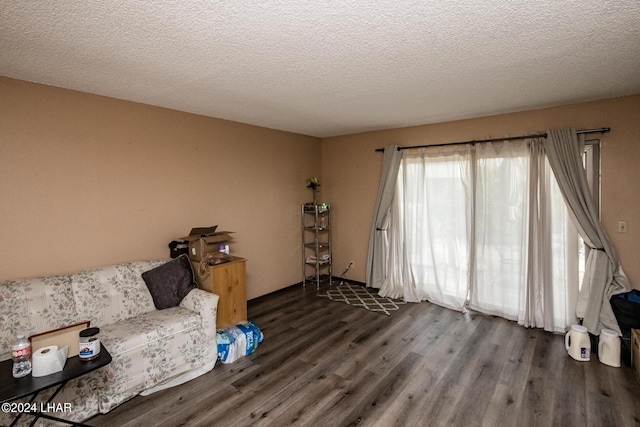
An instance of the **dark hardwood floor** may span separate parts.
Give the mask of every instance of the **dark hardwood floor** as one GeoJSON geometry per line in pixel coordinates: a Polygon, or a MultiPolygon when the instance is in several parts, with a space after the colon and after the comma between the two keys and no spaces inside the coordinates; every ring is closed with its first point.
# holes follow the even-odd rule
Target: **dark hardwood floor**
{"type": "Polygon", "coordinates": [[[93,417],[87,424],[98,426],[382,426],[640,426],[640,387],[630,367],[612,368],[599,363],[596,356],[589,362],[578,362],[569,358],[564,347],[564,337],[539,330],[527,329],[507,320],[478,314],[463,314],[428,303],[406,304],[389,317],[317,297],[315,286],[295,286],[249,302],[248,317],[262,328],[265,338],[254,354],[227,365],[218,362],[213,371],[186,384],[145,397],[138,396],[106,414],[93,417]]]}

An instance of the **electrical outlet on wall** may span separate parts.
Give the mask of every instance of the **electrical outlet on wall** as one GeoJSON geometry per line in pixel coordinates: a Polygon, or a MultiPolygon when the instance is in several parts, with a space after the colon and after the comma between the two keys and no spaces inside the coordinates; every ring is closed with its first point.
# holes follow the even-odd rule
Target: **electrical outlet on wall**
{"type": "Polygon", "coordinates": [[[625,233],[628,231],[627,226],[627,222],[625,221],[618,221],[618,232],[621,233],[625,233]]]}

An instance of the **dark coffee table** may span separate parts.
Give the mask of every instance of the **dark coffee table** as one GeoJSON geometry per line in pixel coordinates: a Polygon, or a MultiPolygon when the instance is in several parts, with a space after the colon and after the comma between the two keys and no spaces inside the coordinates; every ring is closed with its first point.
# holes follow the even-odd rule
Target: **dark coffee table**
{"type": "MultiPolygon", "coordinates": [[[[101,344],[101,350],[99,355],[96,359],[89,361],[81,361],[78,355],[67,359],[65,366],[62,371],[41,377],[35,377],[28,375],[22,378],[14,378],[12,374],[13,360],[0,361],[0,401],[3,413],[16,412],[16,417],[10,426],[14,426],[23,415],[36,417],[31,424],[32,426],[40,417],[78,426],[85,426],[83,424],[66,420],[44,413],[42,409],[52,408],[51,405],[58,406],[51,403],[55,397],[69,381],[91,372],[109,364],[113,358],[101,344]],[[44,403],[35,402],[35,399],[40,392],[54,386],[58,386],[50,398],[44,403]],[[10,402],[27,396],[31,396],[28,402],[10,402]]],[[[51,412],[56,412],[52,409],[51,412]]]]}

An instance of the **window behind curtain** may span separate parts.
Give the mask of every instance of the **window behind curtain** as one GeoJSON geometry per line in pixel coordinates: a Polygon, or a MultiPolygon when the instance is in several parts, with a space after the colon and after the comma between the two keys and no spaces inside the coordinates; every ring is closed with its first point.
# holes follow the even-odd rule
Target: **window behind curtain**
{"type": "Polygon", "coordinates": [[[525,290],[523,286],[527,278],[529,185],[529,154],[525,144],[504,143],[506,144],[480,144],[476,149],[476,183],[475,214],[470,212],[475,222],[475,274],[471,281],[470,306],[478,310],[516,320],[525,290]]]}
{"type": "Polygon", "coordinates": [[[465,303],[468,294],[471,235],[471,218],[468,214],[472,207],[472,165],[470,147],[463,148],[434,152],[428,155],[422,150],[416,153],[405,153],[400,168],[396,194],[401,196],[395,198],[393,214],[400,218],[404,227],[405,247],[419,298],[429,300],[450,308],[461,309],[465,303]]]}
{"type": "Polygon", "coordinates": [[[537,211],[548,230],[538,244],[543,245],[549,267],[548,277],[536,278],[536,282],[552,283],[553,287],[527,286],[530,216],[530,155],[526,142],[504,143],[441,149],[428,149],[404,153],[392,213],[392,222],[402,222],[402,247],[406,254],[417,294],[422,299],[462,311],[466,305],[480,311],[501,316],[531,326],[527,319],[530,301],[537,301],[536,326],[545,322],[544,309],[552,313],[553,320],[544,329],[561,331],[574,320],[574,307],[577,290],[577,237],[548,164],[541,167],[542,183],[536,197],[544,197],[547,201],[537,211]]]}
{"type": "MultiPolygon", "coordinates": [[[[585,140],[585,150],[583,156],[583,161],[591,194],[599,217],[600,213],[600,202],[601,198],[600,191],[600,140],[585,140]]],[[[581,285],[585,270],[586,259],[589,248],[579,236],[579,284],[581,285]]]]}

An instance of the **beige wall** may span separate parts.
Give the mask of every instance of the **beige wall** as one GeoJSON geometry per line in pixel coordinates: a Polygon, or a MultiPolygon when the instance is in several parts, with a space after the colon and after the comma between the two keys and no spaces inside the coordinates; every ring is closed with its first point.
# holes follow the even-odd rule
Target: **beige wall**
{"type": "Polygon", "coordinates": [[[329,138],[324,140],[0,77],[0,273],[0,280],[49,274],[68,273],[91,267],[131,260],[168,257],[167,243],[196,226],[216,225],[236,232],[232,253],[248,258],[248,298],[254,298],[300,281],[300,249],[299,204],[311,199],[304,183],[305,177],[322,175],[319,200],[333,203],[334,275],[340,274],[352,259],[356,265],[345,277],[363,282],[372,212],[378,189],[382,155],[373,150],[389,144],[416,145],[514,135],[556,127],[592,128],[609,125],[613,131],[602,136],[602,220],[635,287],[640,289],[640,201],[636,195],[637,168],[640,163],[640,95],[483,118],[329,138]],[[617,233],[617,221],[627,220],[629,232],[624,234],[617,233]]]}
{"type": "Polygon", "coordinates": [[[222,229],[236,232],[231,253],[248,258],[247,298],[253,298],[300,281],[300,248],[299,205],[311,199],[305,185],[305,177],[320,174],[321,143],[319,139],[77,92],[0,77],[0,279],[74,272],[87,268],[125,261],[168,257],[168,242],[187,233],[194,226],[218,225],[222,229]]]}
{"type": "Polygon", "coordinates": [[[379,185],[382,154],[373,150],[391,144],[408,146],[521,135],[530,132],[543,131],[548,128],[572,127],[581,129],[611,127],[611,132],[601,136],[601,164],[602,222],[620,257],[622,264],[634,287],[640,289],[640,198],[638,192],[640,157],[640,95],[620,98],[460,121],[327,138],[322,141],[322,157],[323,195],[332,202],[334,219],[334,274],[340,274],[352,259],[356,265],[345,277],[364,282],[368,242],[373,210],[379,185]],[[617,233],[617,224],[619,220],[628,221],[628,233],[617,233]]]}

